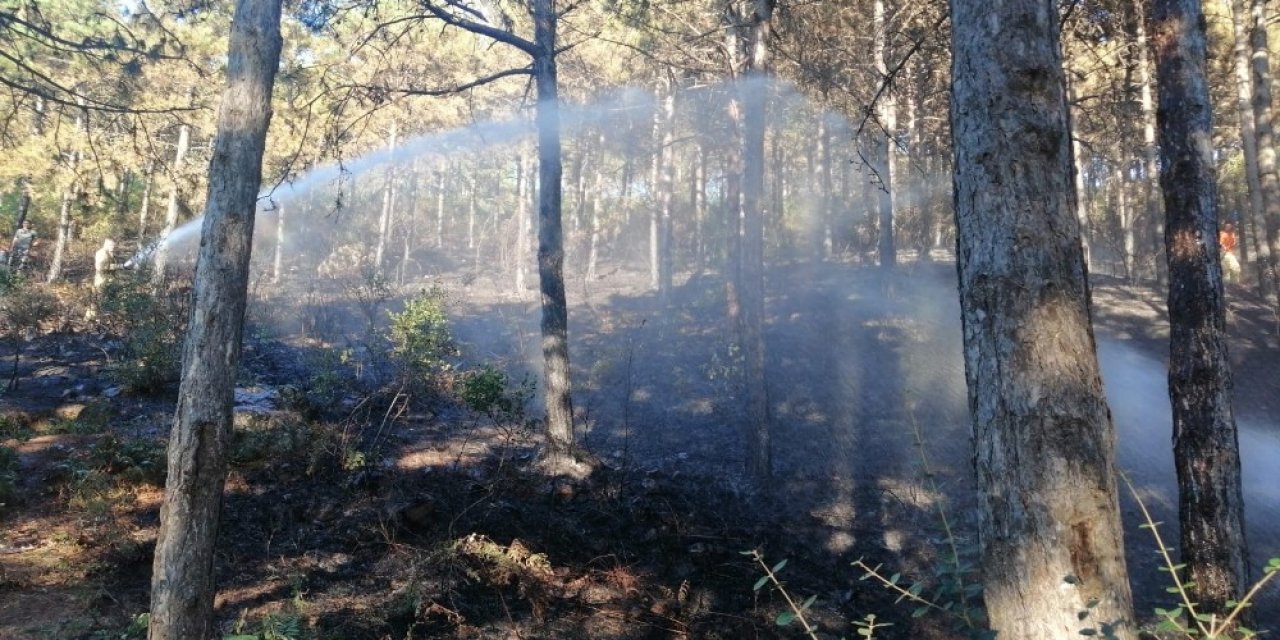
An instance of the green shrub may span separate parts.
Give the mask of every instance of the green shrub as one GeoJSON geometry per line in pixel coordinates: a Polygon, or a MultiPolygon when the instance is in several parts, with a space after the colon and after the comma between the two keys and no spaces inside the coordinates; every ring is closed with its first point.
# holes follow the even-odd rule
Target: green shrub
{"type": "Polygon", "coordinates": [[[413,378],[426,382],[451,368],[447,359],[458,356],[458,350],[451,336],[446,312],[444,291],[437,286],[418,294],[407,301],[402,311],[390,313],[391,326],[390,333],[393,357],[404,373],[413,378]]]}
{"type": "Polygon", "coordinates": [[[21,340],[38,329],[40,324],[57,313],[59,306],[57,298],[43,285],[26,283],[20,276],[15,280],[7,278],[0,286],[0,334],[7,337],[13,353],[12,367],[9,379],[9,388],[16,387],[18,366],[21,351],[20,346],[21,340]]]}
{"type": "Polygon", "coordinates": [[[527,378],[519,385],[513,387],[506,373],[490,365],[486,365],[480,369],[466,372],[462,377],[459,392],[463,404],[476,413],[487,417],[497,424],[522,424],[525,420],[526,408],[534,393],[534,384],[527,378]]]}
{"type": "Polygon", "coordinates": [[[148,392],[155,391],[179,379],[182,341],[190,309],[189,292],[180,284],[158,293],[152,290],[148,275],[144,272],[134,272],[114,278],[104,286],[99,305],[101,321],[122,337],[123,345],[120,361],[112,371],[112,376],[121,387],[130,392],[148,392]]]}

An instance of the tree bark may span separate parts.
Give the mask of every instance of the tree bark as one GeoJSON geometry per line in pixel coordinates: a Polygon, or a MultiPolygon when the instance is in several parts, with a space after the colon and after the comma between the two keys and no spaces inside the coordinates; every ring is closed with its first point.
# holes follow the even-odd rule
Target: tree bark
{"type": "Polygon", "coordinates": [[[76,119],[76,138],[74,142],[77,146],[69,153],[68,174],[68,183],[62,192],[59,217],[58,231],[46,281],[50,283],[58,281],[61,277],[64,259],[71,235],[73,209],[79,198],[80,179],[78,173],[82,154],[78,145],[82,142],[81,137],[87,137],[87,114],[83,111],[78,111],[76,119]]]}
{"type": "Polygon", "coordinates": [[[443,248],[443,243],[445,211],[444,205],[447,167],[441,167],[438,175],[437,194],[435,239],[437,248],[443,248]]]}
{"type": "Polygon", "coordinates": [[[998,4],[982,0],[951,0],[953,56],[951,117],[954,140],[954,193],[965,361],[978,489],[984,596],[992,626],[1003,638],[1078,639],[1085,628],[1126,640],[1135,638],[1116,488],[1113,426],[1101,383],[1072,180],[1071,142],[1061,56],[1058,3],[1048,0],[998,4]]]}
{"type": "MultiPolygon", "coordinates": [[[[896,204],[894,197],[896,105],[891,91],[885,90],[876,105],[878,121],[883,130],[879,139],[883,152],[880,157],[879,177],[881,189],[879,196],[879,263],[882,268],[891,269],[896,263],[896,247],[894,235],[894,217],[896,204]]],[[[888,82],[887,49],[887,22],[883,0],[874,0],[873,26],[874,34],[873,56],[878,81],[888,82]]]]}
{"type": "Polygon", "coordinates": [[[276,207],[276,234],[272,265],[272,283],[277,284],[281,281],[285,236],[286,214],[286,204],[283,202],[279,202],[276,207]]]}
{"type": "Polygon", "coordinates": [[[662,129],[660,160],[661,164],[658,178],[659,214],[656,230],[656,284],[661,304],[665,306],[669,301],[672,286],[673,250],[672,208],[673,203],[675,154],[673,149],[674,133],[674,91],[668,90],[667,95],[663,98],[660,109],[660,125],[662,129]]]}
{"type": "Polygon", "coordinates": [[[1162,183],[1167,218],[1165,240],[1169,269],[1168,307],[1170,326],[1169,392],[1172,405],[1174,454],[1179,484],[1179,516],[1182,552],[1193,600],[1201,605],[1200,613],[1226,613],[1228,600],[1240,600],[1247,581],[1239,450],[1230,396],[1232,384],[1225,331],[1225,310],[1216,205],[1216,182],[1210,96],[1206,74],[1206,36],[1200,0],[1153,0],[1152,15],[1157,61],[1162,183]]]}
{"type": "Polygon", "coordinates": [[[214,584],[214,552],[227,467],[225,453],[231,434],[234,385],[240,356],[255,211],[261,180],[261,165],[271,112],[271,93],[281,51],[280,22],[281,0],[238,0],[231,29],[226,88],[218,116],[218,131],[209,168],[209,183],[195,281],[192,315],[183,353],[182,379],[168,453],[168,474],[153,567],[149,640],[206,640],[218,636],[213,624],[214,584]]]}
{"type": "Polygon", "coordinates": [[[769,43],[775,0],[754,0],[749,17],[751,27],[747,35],[747,71],[741,84],[743,111],[743,152],[741,252],[740,282],[742,341],[745,370],[745,402],[747,410],[747,473],[757,480],[768,479],[772,473],[771,427],[768,406],[763,332],[764,314],[764,256],[763,227],[764,143],[766,130],[767,96],[771,86],[768,73],[769,43]]]}
{"type": "Polygon", "coordinates": [[[1253,244],[1254,263],[1259,293],[1266,299],[1270,299],[1272,282],[1269,276],[1272,259],[1269,248],[1265,241],[1264,205],[1259,171],[1257,139],[1251,82],[1249,33],[1246,27],[1248,17],[1244,0],[1230,0],[1233,32],[1233,52],[1238,102],[1237,109],[1248,190],[1248,206],[1244,213],[1242,228],[1248,226],[1253,244]]]}
{"type": "Polygon", "coordinates": [[[396,190],[397,168],[395,162],[395,155],[398,133],[396,123],[393,119],[388,136],[388,161],[383,192],[381,212],[379,220],[379,230],[374,259],[374,268],[379,275],[383,274],[386,248],[393,222],[396,190]]]}
{"type": "Polygon", "coordinates": [[[150,215],[150,203],[152,191],[154,183],[154,165],[149,161],[145,171],[144,186],[139,209],[139,216],[138,239],[140,244],[145,237],[150,215]]]}
{"type": "Polygon", "coordinates": [[[18,178],[17,185],[18,196],[17,213],[11,235],[21,229],[29,214],[32,198],[32,193],[31,180],[29,176],[23,175],[18,178]]]}
{"type": "Polygon", "coordinates": [[[515,291],[517,295],[523,295],[526,290],[526,282],[529,259],[529,243],[531,231],[531,219],[529,214],[530,168],[529,156],[526,148],[522,145],[519,151],[519,157],[517,163],[516,189],[517,209],[516,231],[517,235],[514,261],[515,271],[515,291]]]}
{"type": "Polygon", "coordinates": [[[165,225],[160,237],[153,265],[153,282],[158,284],[165,279],[170,248],[166,242],[177,226],[180,208],[179,204],[180,192],[179,185],[181,168],[189,148],[190,128],[188,124],[184,123],[180,126],[173,164],[171,170],[171,183],[167,203],[165,225]]]}
{"type": "Polygon", "coordinates": [[[1263,223],[1268,251],[1273,261],[1266,265],[1273,311],[1280,321],[1280,283],[1274,262],[1280,255],[1280,177],[1277,172],[1269,55],[1265,0],[1251,0],[1250,38],[1252,62],[1252,94],[1257,144],[1259,177],[1264,212],[1263,223]]]}
{"type": "Polygon", "coordinates": [[[562,226],[562,183],[561,137],[556,60],[556,0],[532,0],[531,9],[535,30],[534,76],[538,99],[536,110],[539,165],[539,198],[538,203],[539,237],[538,257],[542,312],[542,346],[544,361],[544,384],[547,415],[548,457],[553,469],[558,471],[574,458],[574,426],[571,393],[567,306],[563,274],[564,254],[562,226]]]}
{"type": "Polygon", "coordinates": [[[587,260],[586,277],[588,281],[593,281],[597,278],[598,268],[599,248],[601,236],[602,214],[602,197],[604,173],[603,159],[605,150],[606,134],[602,128],[597,136],[597,148],[601,158],[600,162],[595,163],[592,191],[590,199],[589,244],[587,260]]]}
{"type": "Polygon", "coordinates": [[[1136,28],[1136,44],[1140,92],[1141,114],[1143,126],[1142,180],[1146,237],[1150,239],[1148,246],[1152,252],[1153,275],[1159,285],[1165,285],[1167,276],[1162,248],[1164,221],[1161,208],[1158,175],[1155,102],[1152,95],[1154,82],[1151,71],[1150,51],[1143,3],[1134,3],[1138,17],[1136,28]]]}

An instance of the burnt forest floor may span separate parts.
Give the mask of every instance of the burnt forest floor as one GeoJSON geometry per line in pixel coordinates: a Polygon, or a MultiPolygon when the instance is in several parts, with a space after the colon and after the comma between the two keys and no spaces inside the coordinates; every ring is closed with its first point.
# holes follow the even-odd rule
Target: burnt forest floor
{"type": "MultiPolygon", "coordinates": [[[[570,276],[571,336],[580,442],[599,459],[599,470],[583,481],[551,480],[536,471],[536,424],[475,414],[462,407],[448,383],[426,391],[349,383],[366,374],[350,362],[375,351],[372,332],[345,329],[386,311],[299,291],[264,291],[251,311],[217,559],[219,625],[223,632],[267,639],[560,638],[801,638],[800,628],[774,624],[787,602],[770,584],[753,590],[763,572],[744,551],[759,550],[769,565],[788,560],[780,575],[796,600],[817,596],[808,617],[821,638],[856,637],[855,623],[874,613],[880,638],[964,638],[954,618],[938,613],[913,618],[914,609],[852,562],[861,559],[904,586],[924,582],[926,596],[955,581],[951,542],[961,557],[960,584],[971,584],[974,540],[963,369],[953,264],[908,265],[888,279],[869,266],[797,263],[775,267],[768,273],[768,365],[776,473],[765,486],[741,479],[740,358],[728,338],[723,287],[715,274],[682,274],[667,302],[649,293],[641,270],[615,269],[592,283],[570,276]]],[[[0,471],[12,489],[0,502],[0,638],[141,639],[161,493],[164,447],[177,389],[172,382],[141,394],[117,383],[122,336],[113,328],[79,320],[52,324],[21,343],[17,388],[0,397],[0,440],[17,454],[0,471]]],[[[1127,415],[1167,415],[1167,397],[1134,381],[1160,377],[1167,339],[1161,293],[1098,276],[1094,279],[1095,319],[1109,392],[1137,397],[1112,400],[1120,435],[1120,458],[1161,520],[1177,521],[1164,459],[1127,442],[1127,415]]],[[[533,292],[512,293],[504,278],[474,272],[440,277],[461,355],[451,367],[498,366],[515,382],[538,371],[537,308],[533,292]]],[[[1280,366],[1270,315],[1247,291],[1232,287],[1232,349],[1238,413],[1274,442],[1280,366]]],[[[1128,553],[1140,615],[1169,603],[1132,498],[1124,498],[1128,553]]],[[[1271,499],[1249,522],[1256,558],[1279,555],[1274,493],[1249,496],[1249,506],[1271,499]]],[[[1280,628],[1273,594],[1258,607],[1261,627],[1280,628]]],[[[971,603],[971,597],[943,593],[938,602],[971,603]]],[[[0,362],[11,363],[12,348],[3,346],[0,362]]]]}

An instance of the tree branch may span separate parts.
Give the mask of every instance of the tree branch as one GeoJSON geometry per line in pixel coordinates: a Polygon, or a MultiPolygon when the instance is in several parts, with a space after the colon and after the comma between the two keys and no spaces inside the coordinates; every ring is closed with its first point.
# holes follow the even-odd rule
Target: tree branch
{"type": "MultiPolygon", "coordinates": [[[[436,4],[430,0],[423,1],[420,5],[438,19],[449,25],[461,28],[478,35],[482,35],[520,50],[531,56],[535,56],[538,52],[535,43],[520,37],[508,31],[491,26],[478,21],[460,16],[436,4]]],[[[449,2],[448,4],[475,15],[480,15],[476,10],[461,6],[456,2],[449,2]]]]}
{"type": "Polygon", "coordinates": [[[534,69],[530,66],[500,71],[468,82],[446,87],[428,88],[405,87],[401,88],[394,88],[381,85],[359,84],[337,85],[336,89],[359,89],[369,91],[378,91],[391,94],[397,94],[415,96],[441,96],[459,93],[481,86],[486,85],[503,78],[522,75],[532,75],[534,69]]]}

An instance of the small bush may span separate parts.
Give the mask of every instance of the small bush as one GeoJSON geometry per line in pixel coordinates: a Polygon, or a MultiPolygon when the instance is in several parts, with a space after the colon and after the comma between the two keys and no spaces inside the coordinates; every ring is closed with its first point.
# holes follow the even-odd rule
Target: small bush
{"type": "Polygon", "coordinates": [[[234,430],[227,458],[234,464],[243,467],[280,467],[283,461],[295,462],[302,465],[302,471],[310,475],[321,469],[337,466],[339,461],[337,438],[333,431],[315,423],[273,416],[255,418],[234,430]]]}
{"type": "Polygon", "coordinates": [[[518,425],[525,421],[527,405],[534,395],[534,384],[526,378],[519,386],[513,386],[506,373],[490,365],[486,365],[481,369],[467,372],[462,377],[459,394],[462,401],[471,411],[487,417],[496,424],[518,425]]]}
{"type": "Polygon", "coordinates": [[[440,287],[434,287],[420,293],[407,301],[402,311],[390,313],[391,325],[390,335],[393,356],[405,374],[414,379],[430,382],[438,375],[449,370],[450,365],[447,359],[458,356],[458,350],[451,336],[445,306],[445,293],[440,287]]]}
{"type": "Polygon", "coordinates": [[[20,276],[16,277],[6,276],[5,281],[0,284],[0,334],[7,337],[13,352],[12,368],[9,379],[9,388],[16,386],[19,361],[21,351],[20,346],[21,341],[35,332],[43,322],[57,313],[59,307],[57,298],[43,285],[26,283],[20,276]]]}
{"type": "Polygon", "coordinates": [[[190,309],[189,290],[179,285],[159,293],[152,292],[149,278],[145,272],[135,272],[115,278],[105,285],[99,305],[102,321],[124,339],[121,360],[111,373],[117,383],[127,391],[136,393],[155,391],[179,379],[182,341],[190,309]]]}

